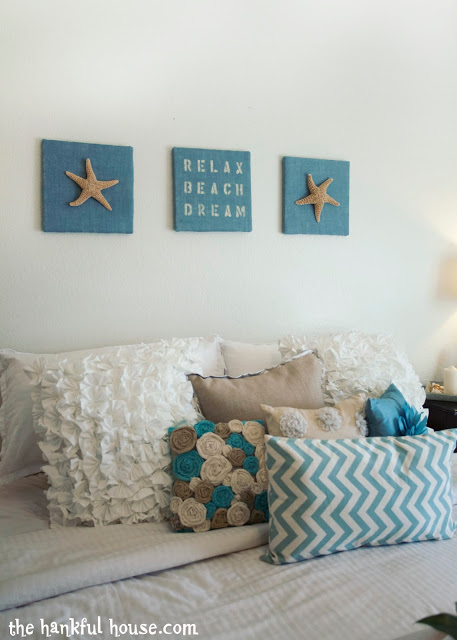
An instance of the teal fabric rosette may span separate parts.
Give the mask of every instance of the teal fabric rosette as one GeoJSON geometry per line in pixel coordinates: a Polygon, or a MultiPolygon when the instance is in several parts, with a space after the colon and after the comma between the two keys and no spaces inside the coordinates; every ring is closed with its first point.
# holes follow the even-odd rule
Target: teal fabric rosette
{"type": "Polygon", "coordinates": [[[259,469],[259,462],[257,458],[253,456],[247,456],[243,462],[243,468],[250,473],[254,475],[256,474],[259,469]]]}
{"type": "Polygon", "coordinates": [[[263,511],[266,515],[267,517],[269,509],[268,504],[268,495],[267,491],[264,491],[255,497],[254,506],[255,509],[263,511]]]}
{"type": "Polygon", "coordinates": [[[175,477],[181,480],[189,481],[194,477],[199,477],[204,460],[194,449],[185,453],[178,455],[173,461],[173,470],[175,477]]]}
{"type": "Polygon", "coordinates": [[[198,437],[199,438],[206,433],[211,432],[213,433],[215,429],[215,424],[212,422],[207,420],[203,420],[195,424],[194,427],[198,437]]]}
{"type": "Polygon", "coordinates": [[[243,450],[247,457],[248,456],[253,456],[255,452],[255,446],[252,444],[248,442],[246,442],[243,446],[243,450]]]}
{"type": "Polygon", "coordinates": [[[398,425],[401,435],[423,435],[428,433],[427,422],[427,417],[419,413],[414,407],[407,405],[403,410],[403,415],[398,418],[398,425]]]}
{"type": "Polygon", "coordinates": [[[218,508],[228,508],[231,504],[234,497],[233,491],[230,486],[220,485],[214,489],[212,496],[212,501],[216,506],[218,508]]]}
{"type": "Polygon", "coordinates": [[[232,433],[227,440],[226,443],[227,444],[234,448],[238,448],[244,450],[244,447],[247,443],[244,437],[241,435],[237,433],[232,433]]]}
{"type": "Polygon", "coordinates": [[[218,507],[217,507],[215,503],[211,501],[205,505],[207,512],[207,518],[212,519],[218,507]]]}

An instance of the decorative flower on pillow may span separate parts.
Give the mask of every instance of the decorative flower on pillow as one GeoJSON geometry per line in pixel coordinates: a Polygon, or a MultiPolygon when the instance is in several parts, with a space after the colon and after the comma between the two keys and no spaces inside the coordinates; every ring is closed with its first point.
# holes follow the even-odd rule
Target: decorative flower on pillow
{"type": "Polygon", "coordinates": [[[329,407],[326,407],[316,412],[316,417],[317,421],[320,425],[325,431],[336,431],[340,429],[342,423],[342,419],[341,415],[337,409],[329,407]]]}
{"type": "Polygon", "coordinates": [[[195,423],[194,428],[195,430],[198,438],[199,438],[206,433],[215,431],[215,424],[209,421],[205,420],[195,423]]]}
{"type": "Polygon", "coordinates": [[[243,463],[243,468],[251,474],[255,475],[259,469],[259,463],[258,459],[254,456],[250,456],[246,457],[243,463]]]}
{"type": "Polygon", "coordinates": [[[355,421],[356,425],[360,432],[360,435],[364,437],[368,435],[368,427],[364,412],[362,411],[358,411],[355,415],[355,421]]]}
{"type": "Polygon", "coordinates": [[[267,497],[268,475],[265,462],[264,427],[259,422],[234,420],[216,425],[209,421],[203,420],[193,426],[181,424],[175,428],[170,429],[170,448],[172,452],[174,481],[170,510],[174,514],[169,520],[176,530],[200,532],[231,526],[240,526],[268,521],[268,502],[267,497]]]}
{"type": "Polygon", "coordinates": [[[308,427],[306,419],[302,416],[300,412],[294,409],[287,409],[280,418],[280,427],[283,435],[290,438],[297,437],[303,437],[306,433],[308,427]]]}
{"type": "Polygon", "coordinates": [[[427,422],[427,417],[424,415],[419,413],[415,408],[408,404],[403,411],[403,415],[398,418],[398,425],[401,435],[422,435],[428,433],[427,422]]]}
{"type": "Polygon", "coordinates": [[[236,448],[242,449],[246,441],[243,437],[243,436],[238,433],[232,433],[229,437],[226,442],[226,444],[236,448]]]}
{"type": "Polygon", "coordinates": [[[232,503],[234,496],[233,490],[229,486],[220,485],[214,489],[212,498],[212,502],[216,505],[217,508],[228,508],[232,503]]]}
{"type": "Polygon", "coordinates": [[[199,476],[204,460],[195,450],[192,450],[177,456],[173,461],[173,473],[179,480],[190,481],[192,477],[199,476]]]}

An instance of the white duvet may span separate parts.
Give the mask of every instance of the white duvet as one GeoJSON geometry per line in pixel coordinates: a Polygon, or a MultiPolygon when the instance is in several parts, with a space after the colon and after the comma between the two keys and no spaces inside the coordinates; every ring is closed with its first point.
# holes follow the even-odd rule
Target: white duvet
{"type": "Polygon", "coordinates": [[[190,624],[203,640],[267,640],[279,638],[307,640],[391,640],[401,637],[438,639],[444,636],[414,624],[417,619],[442,611],[452,611],[457,597],[457,536],[451,540],[355,550],[285,566],[273,566],[260,561],[267,538],[267,525],[260,525],[195,534],[176,534],[166,524],[118,525],[101,528],[73,528],[54,530],[48,528],[43,475],[16,481],[0,491],[0,639],[18,637],[10,635],[10,623],[29,624],[29,639],[66,637],[65,633],[54,634],[52,624],[79,624],[86,619],[95,635],[79,629],[74,638],[183,637],[179,625],[190,624]]]}

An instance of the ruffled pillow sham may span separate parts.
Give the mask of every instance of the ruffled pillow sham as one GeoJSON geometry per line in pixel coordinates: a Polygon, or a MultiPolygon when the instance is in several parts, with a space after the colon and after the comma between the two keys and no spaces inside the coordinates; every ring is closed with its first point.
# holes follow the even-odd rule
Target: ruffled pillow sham
{"type": "Polygon", "coordinates": [[[260,422],[232,420],[227,423],[214,424],[206,419],[193,425],[183,424],[170,429],[170,446],[173,458],[173,495],[170,505],[172,513],[171,524],[175,530],[200,532],[234,526],[267,522],[269,517],[267,495],[268,479],[265,462],[264,427],[260,422]]]}
{"type": "Polygon", "coordinates": [[[285,360],[307,350],[313,350],[322,362],[323,370],[323,382],[322,387],[326,403],[331,405],[343,399],[359,393],[365,393],[371,397],[379,397],[392,382],[399,388],[408,403],[420,411],[425,401],[425,392],[416,373],[403,352],[399,350],[391,336],[371,334],[358,331],[352,331],[334,334],[324,334],[311,337],[290,335],[280,339],[279,348],[285,360]]]}
{"type": "Polygon", "coordinates": [[[34,399],[35,426],[40,440],[39,445],[48,464],[42,468],[49,477],[50,487],[47,493],[51,527],[83,525],[97,526],[115,523],[132,523],[163,520],[167,516],[172,482],[170,472],[171,459],[166,435],[169,425],[183,419],[194,421],[198,418],[192,404],[192,387],[186,377],[186,372],[200,368],[198,338],[174,341],[163,341],[150,346],[120,348],[108,354],[87,357],[76,363],[64,360],[51,366],[43,360],[37,360],[28,372],[35,386],[34,399]]]}
{"type": "Polygon", "coordinates": [[[261,408],[265,415],[268,434],[275,436],[292,438],[299,437],[328,439],[354,438],[367,436],[367,423],[365,419],[365,398],[361,395],[357,395],[337,403],[334,407],[326,407],[315,410],[302,410],[289,407],[272,407],[262,404],[261,408]]]}
{"type": "MultiPolygon", "coordinates": [[[[8,349],[0,349],[0,388],[1,392],[0,411],[0,436],[1,440],[0,471],[0,485],[9,483],[18,478],[39,472],[44,460],[33,427],[32,406],[33,408],[32,387],[25,370],[38,359],[53,366],[58,362],[64,360],[77,362],[88,356],[114,353],[121,346],[111,346],[94,349],[82,350],[56,354],[44,354],[24,353],[8,349]]],[[[225,365],[220,346],[221,340],[219,336],[186,339],[174,339],[148,344],[152,348],[156,345],[170,344],[173,349],[180,347],[185,350],[189,347],[194,350],[193,358],[197,367],[189,370],[193,372],[201,372],[205,375],[224,375],[225,365]]],[[[141,344],[127,346],[132,349],[141,348],[141,344]]]]}

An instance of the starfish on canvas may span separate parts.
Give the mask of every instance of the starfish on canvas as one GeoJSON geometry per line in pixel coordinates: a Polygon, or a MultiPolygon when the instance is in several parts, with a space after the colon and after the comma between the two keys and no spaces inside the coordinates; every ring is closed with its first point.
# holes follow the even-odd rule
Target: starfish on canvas
{"type": "Polygon", "coordinates": [[[340,203],[338,202],[326,193],[327,189],[333,180],[333,177],[326,180],[318,186],[315,185],[311,174],[308,173],[307,182],[310,193],[307,197],[295,201],[295,204],[299,205],[312,204],[314,205],[315,218],[318,223],[320,222],[321,213],[325,203],[331,204],[335,206],[340,206],[340,203]]]}
{"type": "Polygon", "coordinates": [[[86,172],[87,176],[85,179],[65,170],[65,174],[75,182],[82,190],[80,196],[75,200],[69,203],[70,206],[79,206],[92,197],[110,211],[112,211],[112,208],[101,192],[103,190],[118,184],[119,180],[98,181],[96,177],[91,165],[91,161],[88,157],[86,160],[86,172]]]}

